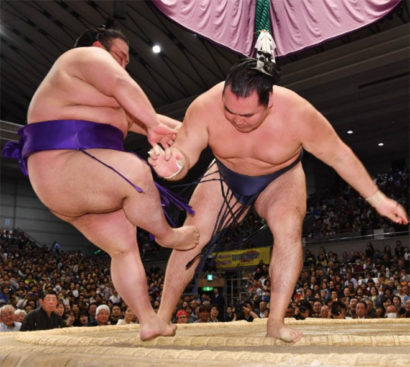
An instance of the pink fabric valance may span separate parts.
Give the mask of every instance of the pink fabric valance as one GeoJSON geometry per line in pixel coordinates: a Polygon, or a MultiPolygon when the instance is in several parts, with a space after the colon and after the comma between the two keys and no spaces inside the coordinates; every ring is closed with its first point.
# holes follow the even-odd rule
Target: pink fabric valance
{"type": "MultiPolygon", "coordinates": [[[[277,46],[276,55],[281,56],[307,48],[363,27],[381,18],[391,11],[401,0],[271,0],[271,20],[273,35],[277,46]]],[[[159,10],[172,19],[192,31],[242,54],[248,56],[253,53],[254,38],[255,0],[152,0],[159,10]]]]}

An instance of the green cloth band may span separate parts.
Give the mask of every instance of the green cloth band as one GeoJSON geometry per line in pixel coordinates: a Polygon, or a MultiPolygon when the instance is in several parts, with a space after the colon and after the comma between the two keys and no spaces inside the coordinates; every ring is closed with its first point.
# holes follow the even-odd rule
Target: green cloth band
{"type": "Polygon", "coordinates": [[[267,30],[270,34],[271,32],[270,13],[270,0],[257,0],[256,3],[255,26],[254,24],[255,36],[256,39],[259,35],[260,30],[267,30]]]}

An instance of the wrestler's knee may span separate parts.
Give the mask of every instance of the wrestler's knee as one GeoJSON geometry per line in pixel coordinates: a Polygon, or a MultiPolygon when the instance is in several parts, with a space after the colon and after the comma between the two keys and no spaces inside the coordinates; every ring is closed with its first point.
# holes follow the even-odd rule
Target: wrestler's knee
{"type": "Polygon", "coordinates": [[[129,172],[127,176],[133,183],[138,184],[143,186],[144,185],[148,183],[152,183],[153,179],[150,167],[147,164],[140,160],[132,161],[132,165],[128,166],[129,172]]]}
{"type": "Polygon", "coordinates": [[[292,241],[294,242],[300,240],[302,232],[304,213],[303,211],[296,209],[284,209],[283,211],[279,211],[272,213],[266,218],[268,225],[272,232],[275,238],[275,242],[280,241],[292,241]]]}
{"type": "Polygon", "coordinates": [[[111,257],[119,257],[124,256],[128,254],[138,252],[138,247],[134,241],[129,241],[127,244],[127,242],[115,244],[112,245],[107,248],[103,248],[110,256],[111,257]]]}

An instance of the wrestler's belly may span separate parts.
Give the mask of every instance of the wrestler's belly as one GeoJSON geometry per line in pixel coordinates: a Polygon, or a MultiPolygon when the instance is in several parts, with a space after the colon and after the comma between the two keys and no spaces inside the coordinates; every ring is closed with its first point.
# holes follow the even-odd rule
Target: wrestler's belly
{"type": "Polygon", "coordinates": [[[264,159],[248,157],[221,157],[215,154],[216,158],[229,169],[243,175],[254,176],[259,176],[268,175],[288,166],[294,162],[298,158],[300,154],[300,150],[295,153],[296,154],[290,156],[288,159],[281,161],[264,160],[264,159]]]}
{"type": "Polygon", "coordinates": [[[89,106],[79,105],[59,106],[59,108],[46,108],[40,104],[38,105],[40,106],[34,105],[27,117],[27,119],[29,124],[38,122],[54,120],[79,120],[96,122],[98,123],[111,125],[117,128],[123,132],[124,136],[127,134],[128,128],[128,122],[127,117],[123,109],[118,107],[102,106],[89,106]]]}

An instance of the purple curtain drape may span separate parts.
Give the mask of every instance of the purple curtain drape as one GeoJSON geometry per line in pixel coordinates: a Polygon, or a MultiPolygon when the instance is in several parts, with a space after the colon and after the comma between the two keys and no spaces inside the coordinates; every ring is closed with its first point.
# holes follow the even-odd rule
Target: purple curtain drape
{"type": "MultiPolygon", "coordinates": [[[[365,26],[380,19],[392,10],[401,0],[271,0],[271,20],[273,35],[277,46],[276,55],[281,56],[313,46],[365,26]]],[[[253,51],[254,38],[255,0],[152,0],[159,10],[169,17],[183,26],[215,42],[247,56],[251,55],[253,51]]]]}

